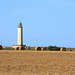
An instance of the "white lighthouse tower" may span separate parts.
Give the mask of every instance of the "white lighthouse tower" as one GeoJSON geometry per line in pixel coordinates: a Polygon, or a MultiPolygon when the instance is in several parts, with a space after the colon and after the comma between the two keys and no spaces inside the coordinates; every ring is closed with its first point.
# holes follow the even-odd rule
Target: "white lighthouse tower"
{"type": "Polygon", "coordinates": [[[26,46],[24,45],[23,44],[23,26],[21,22],[20,21],[18,26],[17,24],[18,30],[18,35],[17,39],[18,37],[17,41],[17,45],[13,45],[12,47],[14,48],[17,47],[21,47],[19,46],[24,47],[26,46]]]}
{"type": "Polygon", "coordinates": [[[22,30],[23,26],[21,22],[20,21],[18,26],[17,24],[18,30],[18,38],[17,45],[19,46],[23,46],[23,28],[22,30]]]}

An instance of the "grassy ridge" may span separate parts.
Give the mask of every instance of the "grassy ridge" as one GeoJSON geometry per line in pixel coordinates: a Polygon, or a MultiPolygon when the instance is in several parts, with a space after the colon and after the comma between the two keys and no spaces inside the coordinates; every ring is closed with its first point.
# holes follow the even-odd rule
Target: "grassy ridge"
{"type": "MultiPolygon", "coordinates": [[[[2,49],[4,50],[15,50],[15,48],[9,47],[5,48],[2,49]]],[[[75,51],[75,48],[67,48],[67,51],[75,51]]],[[[33,47],[29,47],[31,48],[27,48],[24,50],[35,50],[35,48],[33,47]]],[[[53,50],[52,49],[50,50],[48,48],[48,51],[57,51],[55,50],[54,49],[54,47],[53,50]]],[[[60,50],[56,50],[58,51],[60,51],[60,50]]]]}

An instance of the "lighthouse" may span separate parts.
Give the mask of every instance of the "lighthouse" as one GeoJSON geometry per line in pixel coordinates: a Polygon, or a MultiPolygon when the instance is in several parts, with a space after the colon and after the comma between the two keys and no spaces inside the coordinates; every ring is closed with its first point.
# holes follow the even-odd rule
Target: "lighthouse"
{"type": "Polygon", "coordinates": [[[13,48],[18,47],[25,47],[27,45],[23,45],[23,26],[21,22],[20,21],[18,26],[17,24],[18,29],[17,36],[17,45],[14,45],[12,46],[13,48]]]}
{"type": "Polygon", "coordinates": [[[17,24],[18,30],[18,36],[17,45],[19,46],[23,46],[23,26],[21,22],[20,21],[18,26],[17,24]]]}

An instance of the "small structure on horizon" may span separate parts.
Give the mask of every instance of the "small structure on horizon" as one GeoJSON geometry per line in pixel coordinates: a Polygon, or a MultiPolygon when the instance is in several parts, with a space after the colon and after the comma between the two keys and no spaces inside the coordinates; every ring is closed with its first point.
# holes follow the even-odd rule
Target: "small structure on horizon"
{"type": "Polygon", "coordinates": [[[2,45],[2,40],[1,42],[1,47],[2,45]]]}

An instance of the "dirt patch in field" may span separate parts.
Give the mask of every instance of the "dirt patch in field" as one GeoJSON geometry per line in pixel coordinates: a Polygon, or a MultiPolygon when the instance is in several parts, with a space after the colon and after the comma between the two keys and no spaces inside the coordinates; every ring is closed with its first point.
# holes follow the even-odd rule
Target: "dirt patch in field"
{"type": "Polygon", "coordinates": [[[44,51],[46,52],[38,51],[39,52],[35,51],[0,51],[0,75],[75,75],[75,52],[54,52],[46,51],[48,52],[44,51]]]}

